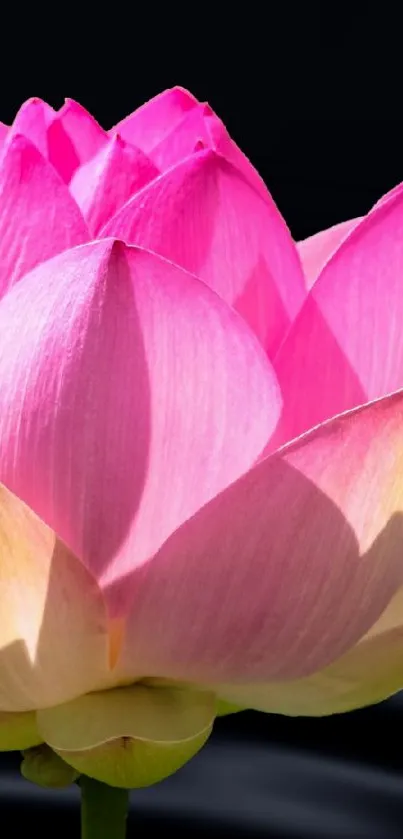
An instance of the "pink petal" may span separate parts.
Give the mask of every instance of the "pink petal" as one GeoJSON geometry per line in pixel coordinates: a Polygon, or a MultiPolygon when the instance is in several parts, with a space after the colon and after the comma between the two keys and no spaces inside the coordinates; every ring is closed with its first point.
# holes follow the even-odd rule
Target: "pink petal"
{"type": "Polygon", "coordinates": [[[270,195],[264,182],[253,165],[229,135],[223,123],[207,104],[205,111],[205,121],[208,128],[211,139],[212,147],[242,172],[244,176],[253,187],[266,199],[272,200],[270,195]]]}
{"type": "Polygon", "coordinates": [[[151,157],[160,170],[164,171],[193,153],[198,145],[202,148],[213,148],[211,137],[205,119],[205,107],[198,104],[186,112],[181,120],[162,139],[151,151],[151,157]]]}
{"type": "Polygon", "coordinates": [[[191,154],[196,150],[200,151],[203,148],[212,149],[222,155],[234,165],[265,199],[268,195],[266,186],[254,167],[248,159],[230,137],[224,125],[208,104],[198,104],[186,113],[181,120],[153,149],[151,155],[157,166],[163,171],[191,154]]]}
{"type": "Polygon", "coordinates": [[[80,164],[80,159],[73,144],[60,119],[56,117],[48,128],[47,134],[48,142],[48,158],[65,183],[69,183],[74,172],[80,164]]]}
{"type": "Polygon", "coordinates": [[[202,151],[188,158],[152,182],[128,202],[104,228],[101,235],[121,238],[130,244],[138,244],[159,253],[202,278],[245,318],[271,355],[275,352],[287,329],[302,303],[304,292],[304,279],[296,249],[285,223],[271,199],[264,201],[233,166],[212,151],[202,151]]]}
{"type": "Polygon", "coordinates": [[[96,236],[101,228],[132,195],[149,181],[156,177],[159,173],[158,169],[146,155],[138,149],[125,143],[119,136],[115,135],[92,159],[79,168],[74,175],[70,185],[70,190],[81,210],[92,234],[96,236]]]}
{"type": "Polygon", "coordinates": [[[22,105],[15,118],[11,127],[9,136],[10,140],[16,136],[21,135],[31,141],[46,159],[48,156],[48,145],[47,132],[49,127],[56,115],[54,110],[45,102],[38,98],[31,98],[22,105]]]}
{"type": "Polygon", "coordinates": [[[397,194],[394,198],[376,207],[349,235],[323,269],[280,350],[275,362],[284,400],[284,410],[271,446],[278,446],[331,416],[403,387],[403,305],[402,282],[403,246],[403,194],[397,194]]]}
{"type": "Polygon", "coordinates": [[[183,115],[197,104],[197,100],[186,90],[180,87],[176,87],[164,91],[147,102],[131,114],[118,123],[109,133],[113,134],[117,132],[127,142],[141,148],[144,152],[149,153],[163,138],[182,119],[183,115]]]}
{"type": "Polygon", "coordinates": [[[64,106],[58,111],[57,119],[72,142],[76,156],[77,164],[75,168],[91,159],[106,143],[108,139],[108,135],[88,112],[83,106],[71,99],[66,98],[64,106]]]}
{"type": "Polygon", "coordinates": [[[395,197],[403,192],[403,183],[399,183],[385,194],[378,200],[374,206],[377,207],[395,197]]]}
{"type": "Polygon", "coordinates": [[[89,233],[79,210],[64,184],[52,167],[48,164],[30,141],[21,136],[15,136],[7,145],[0,163],[0,297],[28,271],[36,265],[64,249],[81,243],[89,239],[89,233]]]}
{"type": "Polygon", "coordinates": [[[280,398],[270,365],[258,343],[243,321],[205,285],[157,255],[104,240],[64,252],[27,275],[0,303],[0,479],[40,515],[75,552],[103,585],[116,582],[109,606],[117,613],[132,595],[127,586],[118,584],[123,575],[148,559],[175,528],[252,464],[268,440],[280,412],[280,398]]]}
{"type": "Polygon", "coordinates": [[[62,124],[57,113],[46,103],[39,99],[31,99],[23,104],[14,121],[9,133],[9,140],[19,135],[25,136],[56,169],[64,180],[68,182],[72,173],[79,164],[79,160],[71,141],[62,124]]]}
{"type": "Polygon", "coordinates": [[[9,127],[1,122],[0,123],[0,150],[4,143],[8,132],[9,131],[9,127]]]}
{"type": "Polygon", "coordinates": [[[304,270],[307,289],[310,289],[324,267],[326,263],[344,240],[363,218],[359,217],[338,224],[328,229],[323,230],[297,243],[298,250],[304,270]]]}
{"type": "Polygon", "coordinates": [[[116,675],[122,680],[148,675],[211,685],[222,683],[247,684],[302,677],[319,669],[348,650],[375,623],[403,581],[403,391],[393,396],[333,420],[256,465],[204,507],[173,534],[153,559],[126,581],[135,594],[127,628],[126,641],[116,675]]]}
{"type": "Polygon", "coordinates": [[[241,171],[244,176],[265,199],[269,198],[267,188],[254,167],[229,135],[223,123],[212,110],[208,104],[197,104],[185,113],[183,117],[170,132],[165,135],[158,145],[153,148],[151,155],[157,166],[163,171],[191,154],[196,150],[207,148],[214,149],[241,171]]]}
{"type": "Polygon", "coordinates": [[[291,715],[320,716],[344,712],[379,702],[403,688],[402,658],[403,636],[403,589],[400,588],[385,610],[369,631],[345,654],[323,669],[304,678],[290,681],[242,685],[220,685],[219,695],[230,701],[239,703],[241,707],[291,715]]]}

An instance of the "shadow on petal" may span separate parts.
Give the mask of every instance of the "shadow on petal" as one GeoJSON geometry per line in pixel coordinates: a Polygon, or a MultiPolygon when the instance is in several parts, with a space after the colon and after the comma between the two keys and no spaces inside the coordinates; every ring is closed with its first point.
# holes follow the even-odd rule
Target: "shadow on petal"
{"type": "Polygon", "coordinates": [[[373,627],[403,584],[402,529],[403,497],[403,390],[333,419],[253,467],[178,528],[131,582],[134,599],[122,655],[116,669],[123,675],[138,674],[213,685],[294,680],[319,671],[351,649],[373,627]]]}

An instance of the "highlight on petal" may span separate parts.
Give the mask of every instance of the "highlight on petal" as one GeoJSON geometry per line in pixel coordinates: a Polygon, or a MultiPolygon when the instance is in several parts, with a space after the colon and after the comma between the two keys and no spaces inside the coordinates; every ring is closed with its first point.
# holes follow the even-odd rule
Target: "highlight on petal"
{"type": "Polygon", "coordinates": [[[247,686],[300,678],[314,673],[349,651],[373,626],[403,583],[403,482],[403,392],[334,419],[262,461],[197,512],[170,537],[153,560],[133,575],[133,604],[116,676],[126,680],[142,673],[207,685],[221,697],[241,706],[247,704],[247,686]],[[243,685],[241,693],[221,691],[222,685],[243,685]]]}
{"type": "Polygon", "coordinates": [[[203,283],[157,255],[105,239],[63,253],[31,272],[4,297],[0,307],[0,478],[50,525],[104,586],[117,583],[108,602],[114,614],[121,613],[132,594],[122,576],[147,560],[178,525],[248,468],[262,452],[281,411],[281,400],[272,368],[262,348],[243,320],[203,283]]]}
{"type": "Polygon", "coordinates": [[[77,159],[76,168],[89,160],[107,143],[108,135],[82,105],[71,99],[67,98],[64,104],[57,114],[57,119],[60,124],[72,142],[77,159]]]}
{"type": "Polygon", "coordinates": [[[98,153],[76,171],[70,184],[70,191],[80,208],[92,234],[95,238],[102,227],[134,193],[158,175],[159,171],[149,158],[140,150],[124,142],[118,135],[114,135],[98,153]]]}
{"type": "Polygon", "coordinates": [[[0,581],[1,603],[0,640],[0,747],[7,735],[12,740],[21,736],[24,748],[41,741],[36,739],[35,726],[29,714],[18,713],[68,700],[86,691],[102,687],[108,680],[107,657],[108,631],[105,606],[100,591],[82,564],[57,538],[54,533],[17,498],[0,484],[0,581]],[[5,731],[7,718],[11,726],[5,731]],[[4,712],[14,712],[5,717],[4,712]]]}
{"type": "Polygon", "coordinates": [[[305,275],[307,289],[311,288],[328,260],[362,219],[362,217],[358,217],[335,225],[328,229],[323,230],[297,243],[297,247],[301,260],[305,275]]]}
{"type": "Polygon", "coordinates": [[[30,269],[59,252],[88,240],[90,236],[83,218],[67,187],[30,141],[21,136],[15,136],[7,146],[0,162],[0,297],[30,269]]]}
{"type": "Polygon", "coordinates": [[[176,87],[164,91],[147,102],[112,128],[109,133],[113,135],[117,133],[127,142],[132,144],[148,153],[160,142],[167,133],[171,131],[182,118],[184,114],[197,104],[197,100],[186,90],[180,87],[176,87]]]}
{"type": "Polygon", "coordinates": [[[32,711],[21,713],[0,712],[0,751],[16,751],[35,746],[42,742],[42,738],[38,731],[36,721],[36,714],[32,711]]]}
{"type": "Polygon", "coordinates": [[[269,443],[272,450],[332,416],[397,390],[403,386],[403,304],[401,267],[403,258],[403,192],[376,207],[353,230],[326,264],[292,326],[274,362],[284,401],[283,413],[275,435],[269,443]]]}
{"type": "Polygon", "coordinates": [[[197,753],[209,737],[215,715],[215,696],[209,692],[183,688],[153,688],[140,684],[87,695],[67,704],[39,711],[37,715],[38,725],[44,739],[63,759],[78,771],[112,786],[134,788],[151,785],[172,774],[197,753]]]}
{"type": "Polygon", "coordinates": [[[380,702],[403,688],[403,597],[401,588],[379,619],[365,636],[349,651],[326,668],[303,679],[287,682],[247,685],[234,685],[220,686],[220,694],[249,708],[294,716],[321,716],[348,711],[380,702]]]}
{"type": "Polygon", "coordinates": [[[202,151],[188,158],[156,179],[128,202],[103,229],[102,235],[119,237],[129,244],[137,244],[159,253],[200,277],[241,314],[255,332],[270,355],[274,354],[302,303],[305,294],[303,273],[296,249],[286,225],[273,202],[263,200],[232,165],[212,151],[202,151]]]}

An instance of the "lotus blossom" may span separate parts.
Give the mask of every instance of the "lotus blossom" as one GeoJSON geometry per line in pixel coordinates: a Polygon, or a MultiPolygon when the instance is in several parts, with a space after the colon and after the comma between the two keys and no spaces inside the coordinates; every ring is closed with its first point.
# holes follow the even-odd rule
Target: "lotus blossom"
{"type": "Polygon", "coordinates": [[[217,714],[242,707],[291,714],[322,715],[376,702],[402,687],[403,631],[403,296],[401,292],[403,189],[398,186],[367,214],[296,244],[266,187],[212,109],[178,87],[157,96],[107,132],[81,106],[69,99],[58,112],[37,98],[24,103],[10,128],[0,125],[0,747],[10,749],[46,743],[75,770],[117,786],[143,786],[175,771],[205,743],[217,714]]]}

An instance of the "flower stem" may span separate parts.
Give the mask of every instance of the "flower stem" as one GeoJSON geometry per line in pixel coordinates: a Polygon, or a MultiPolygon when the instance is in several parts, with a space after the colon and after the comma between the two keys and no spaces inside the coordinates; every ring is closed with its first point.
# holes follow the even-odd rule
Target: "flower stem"
{"type": "Polygon", "coordinates": [[[126,822],[128,809],[129,795],[128,790],[112,787],[82,775],[79,781],[81,792],[81,839],[125,839],[126,833],[126,822]]]}

